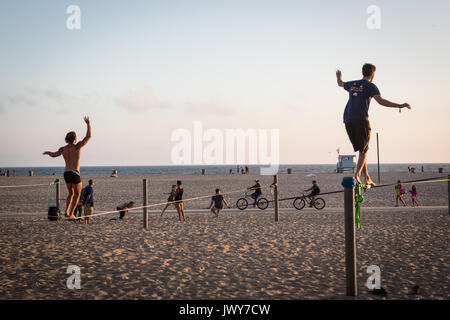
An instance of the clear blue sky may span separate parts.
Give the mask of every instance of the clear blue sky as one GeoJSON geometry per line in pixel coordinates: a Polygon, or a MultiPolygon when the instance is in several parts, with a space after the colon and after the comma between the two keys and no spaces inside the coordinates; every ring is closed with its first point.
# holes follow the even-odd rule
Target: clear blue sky
{"type": "MultiPolygon", "coordinates": [[[[42,151],[56,150],[63,144],[66,132],[74,130],[82,137],[86,129],[81,117],[90,115],[93,127],[93,138],[83,153],[82,165],[146,165],[171,164],[171,133],[180,127],[192,130],[193,120],[202,120],[205,128],[230,129],[280,129],[280,163],[334,163],[338,146],[342,153],[353,153],[341,119],[348,96],[345,91],[337,87],[334,74],[337,68],[342,69],[344,81],[361,78],[361,65],[368,61],[378,66],[374,82],[379,88],[383,97],[398,103],[409,102],[412,111],[383,108],[372,100],[370,112],[373,136],[379,131],[382,163],[450,162],[450,143],[448,125],[450,102],[450,42],[449,1],[276,1],[178,1],[92,1],[16,0],[0,2],[0,37],[2,44],[0,88],[0,166],[63,166],[63,160],[43,157],[42,151]],[[370,30],[366,27],[367,7],[373,4],[381,8],[381,30],[370,30]],[[66,8],[73,3],[81,8],[81,30],[68,30],[66,8]]],[[[375,139],[371,140],[369,162],[376,162],[375,139]]]]}

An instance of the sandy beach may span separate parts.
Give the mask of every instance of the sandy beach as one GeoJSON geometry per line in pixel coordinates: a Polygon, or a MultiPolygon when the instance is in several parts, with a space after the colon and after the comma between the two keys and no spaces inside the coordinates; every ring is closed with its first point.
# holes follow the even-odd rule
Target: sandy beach
{"type": "MultiPolygon", "coordinates": [[[[283,201],[280,221],[275,223],[272,205],[266,210],[226,210],[218,218],[204,210],[211,200],[205,199],[185,202],[188,221],[181,224],[172,210],[162,218],[156,214],[163,206],[151,210],[149,230],[142,229],[142,210],[129,215],[122,221],[109,219],[117,218],[117,214],[97,217],[90,226],[66,221],[51,222],[46,219],[48,186],[26,188],[0,189],[0,249],[0,298],[5,299],[345,299],[343,194],[324,195],[327,205],[323,211],[308,208],[300,211],[292,207],[292,201],[283,201]],[[81,290],[69,290],[66,286],[68,265],[78,265],[81,271],[81,290]]],[[[447,181],[417,185],[421,207],[412,208],[410,198],[406,196],[408,207],[394,208],[394,187],[372,189],[366,192],[362,212],[362,230],[357,231],[358,299],[382,299],[367,292],[366,283],[368,276],[366,270],[369,265],[378,265],[381,270],[382,287],[387,291],[386,299],[414,299],[409,294],[414,285],[418,285],[422,299],[448,299],[450,279],[448,237],[449,222],[447,192],[447,181]]],[[[102,176],[83,176],[83,184],[90,178],[95,180],[96,212],[114,210],[119,203],[130,200],[142,205],[142,178],[149,179],[149,203],[164,202],[172,184],[179,179],[183,181],[186,198],[213,194],[216,187],[228,192],[251,186],[258,177],[266,188],[273,180],[272,176],[240,175],[133,175],[121,176],[117,178],[102,176]]],[[[296,196],[311,185],[312,177],[305,177],[306,173],[280,174],[280,198],[296,196]]],[[[382,183],[440,177],[447,174],[429,173],[382,173],[382,183]]],[[[33,177],[0,177],[0,185],[15,185],[49,183],[59,176],[37,176],[33,177]]],[[[322,192],[341,190],[342,174],[316,174],[322,192]]],[[[224,196],[233,205],[243,194],[239,192],[224,196]]],[[[264,195],[271,201],[270,189],[264,189],[264,195]]],[[[68,192],[62,185],[62,198],[68,192]]],[[[53,190],[50,198],[54,202],[53,190]]]]}

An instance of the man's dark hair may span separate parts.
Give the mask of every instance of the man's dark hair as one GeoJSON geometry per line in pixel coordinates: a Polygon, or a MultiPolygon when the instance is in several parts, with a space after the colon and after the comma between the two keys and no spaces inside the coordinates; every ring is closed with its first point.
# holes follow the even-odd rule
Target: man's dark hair
{"type": "Polygon", "coordinates": [[[128,204],[128,206],[134,206],[134,202],[132,201],[131,200],[128,204]]]}
{"type": "Polygon", "coordinates": [[[376,67],[374,65],[367,63],[363,65],[362,70],[363,76],[368,77],[370,77],[375,70],[376,72],[376,67]]]}
{"type": "Polygon", "coordinates": [[[221,190],[218,188],[215,190],[216,192],[217,193],[221,190]]]}
{"type": "Polygon", "coordinates": [[[177,182],[178,187],[179,186],[183,183],[179,180],[177,182]]]}
{"type": "Polygon", "coordinates": [[[89,185],[92,185],[94,181],[91,179],[88,181],[89,185]]]}
{"type": "Polygon", "coordinates": [[[74,131],[70,131],[72,132],[67,133],[65,139],[66,143],[73,143],[76,139],[76,133],[74,131]]]}

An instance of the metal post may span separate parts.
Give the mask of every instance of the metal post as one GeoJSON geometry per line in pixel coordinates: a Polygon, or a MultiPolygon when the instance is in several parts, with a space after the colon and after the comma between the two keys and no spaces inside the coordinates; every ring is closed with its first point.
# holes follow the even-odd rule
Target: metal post
{"type": "Polygon", "coordinates": [[[274,193],[275,203],[274,201],[275,209],[275,221],[278,222],[279,220],[279,201],[278,184],[278,175],[274,175],[274,193]]]}
{"type": "Polygon", "coordinates": [[[143,226],[144,228],[148,228],[148,187],[148,183],[147,179],[143,179],[143,207],[144,205],[143,212],[143,226]]]}
{"type": "Polygon", "coordinates": [[[450,175],[448,175],[448,203],[449,215],[450,213],[450,175]]]}
{"type": "Polygon", "coordinates": [[[377,141],[377,154],[378,170],[378,184],[381,184],[380,171],[380,167],[379,150],[379,144],[378,133],[376,133],[377,141]]]}
{"type": "Polygon", "coordinates": [[[345,237],[345,258],[346,280],[346,296],[357,296],[357,285],[356,262],[356,249],[355,226],[354,203],[354,189],[355,183],[353,177],[343,177],[342,185],[344,188],[344,205],[345,237]]]}
{"type": "Polygon", "coordinates": [[[57,179],[55,181],[56,189],[55,187],[56,191],[56,203],[57,211],[60,207],[60,181],[61,180],[57,179]]]}

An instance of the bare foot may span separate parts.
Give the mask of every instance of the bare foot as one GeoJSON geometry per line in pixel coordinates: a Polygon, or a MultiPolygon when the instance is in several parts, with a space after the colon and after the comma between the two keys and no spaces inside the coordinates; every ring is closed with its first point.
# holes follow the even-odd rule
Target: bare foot
{"type": "Polygon", "coordinates": [[[376,182],[375,184],[371,179],[367,179],[369,180],[366,180],[366,185],[371,186],[376,186],[376,182]]]}
{"type": "Polygon", "coordinates": [[[358,184],[362,184],[361,179],[360,181],[360,176],[355,176],[354,178],[358,184]]]}

